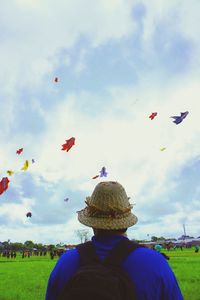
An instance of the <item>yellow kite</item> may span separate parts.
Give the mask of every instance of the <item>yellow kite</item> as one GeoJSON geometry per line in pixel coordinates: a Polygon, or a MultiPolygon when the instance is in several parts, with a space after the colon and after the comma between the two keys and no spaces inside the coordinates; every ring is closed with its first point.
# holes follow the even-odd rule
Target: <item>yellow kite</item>
{"type": "Polygon", "coordinates": [[[15,173],[11,170],[8,170],[7,173],[10,177],[11,176],[15,173]]]}
{"type": "Polygon", "coordinates": [[[20,169],[26,171],[28,169],[29,165],[29,161],[27,160],[26,160],[22,168],[20,169]]]}

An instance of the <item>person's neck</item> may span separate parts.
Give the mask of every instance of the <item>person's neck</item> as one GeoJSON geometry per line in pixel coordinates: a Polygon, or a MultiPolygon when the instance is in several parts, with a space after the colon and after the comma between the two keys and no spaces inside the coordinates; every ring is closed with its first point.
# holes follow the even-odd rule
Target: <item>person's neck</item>
{"type": "Polygon", "coordinates": [[[114,236],[112,235],[119,236],[123,236],[127,237],[127,232],[120,232],[109,230],[110,231],[105,230],[101,230],[93,229],[95,237],[96,236],[114,236]]]}

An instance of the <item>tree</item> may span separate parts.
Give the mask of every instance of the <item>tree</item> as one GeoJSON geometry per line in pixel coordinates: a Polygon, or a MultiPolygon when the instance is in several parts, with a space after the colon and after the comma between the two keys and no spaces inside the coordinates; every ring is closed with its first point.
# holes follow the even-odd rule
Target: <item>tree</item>
{"type": "Polygon", "coordinates": [[[51,244],[48,246],[49,251],[51,251],[56,248],[55,245],[51,244]]]}
{"type": "Polygon", "coordinates": [[[35,243],[34,245],[34,249],[35,248],[39,250],[42,250],[44,247],[42,243],[37,243],[39,244],[35,243]]]}
{"type": "Polygon", "coordinates": [[[24,242],[24,244],[27,248],[31,249],[29,248],[34,248],[34,243],[33,242],[29,240],[29,241],[24,242]]]}
{"type": "Polygon", "coordinates": [[[80,230],[76,230],[75,232],[79,239],[80,239],[80,240],[82,244],[84,240],[85,243],[88,239],[89,231],[86,229],[78,229],[80,230]]]}
{"type": "Polygon", "coordinates": [[[16,243],[11,243],[10,245],[10,249],[14,251],[16,251],[23,250],[25,246],[24,245],[23,243],[15,242],[16,243]]]}

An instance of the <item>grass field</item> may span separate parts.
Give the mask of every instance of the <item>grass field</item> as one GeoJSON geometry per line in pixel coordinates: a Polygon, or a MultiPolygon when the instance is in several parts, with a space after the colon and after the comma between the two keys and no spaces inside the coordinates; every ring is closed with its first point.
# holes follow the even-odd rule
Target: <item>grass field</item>
{"type": "MultiPolygon", "coordinates": [[[[0,257],[0,300],[44,300],[48,278],[57,260],[57,258],[53,260],[50,259],[49,255],[40,257],[34,256],[22,259],[19,253],[15,259],[9,259],[0,257]]],[[[176,250],[164,251],[170,258],[169,263],[175,274],[179,284],[185,300],[200,300],[200,253],[194,253],[194,249],[185,249],[182,251],[178,249],[176,250]]]]}

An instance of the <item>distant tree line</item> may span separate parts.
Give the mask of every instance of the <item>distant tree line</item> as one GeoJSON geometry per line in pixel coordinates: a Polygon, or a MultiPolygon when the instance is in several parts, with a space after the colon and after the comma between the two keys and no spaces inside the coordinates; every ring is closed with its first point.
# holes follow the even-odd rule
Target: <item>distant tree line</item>
{"type": "Polygon", "coordinates": [[[56,248],[56,246],[52,244],[48,245],[44,245],[41,243],[34,243],[33,241],[29,240],[23,243],[17,242],[12,243],[12,242],[5,241],[0,243],[0,250],[4,250],[8,249],[12,251],[27,250],[37,249],[42,251],[43,250],[48,248],[50,251],[56,248]]]}
{"type": "MultiPolygon", "coordinates": [[[[48,250],[49,251],[55,250],[57,248],[63,247],[64,245],[65,244],[61,243],[54,245],[53,244],[45,245],[41,243],[34,243],[33,241],[29,240],[28,240],[23,243],[19,242],[16,242],[12,243],[9,239],[8,241],[0,242],[0,252],[1,250],[20,251],[31,250],[36,249],[40,251],[48,250]]],[[[89,231],[86,229],[75,230],[75,235],[77,236],[81,243],[86,242],[89,238],[89,231]]],[[[70,245],[66,245],[69,246],[70,248],[70,245]]]]}

